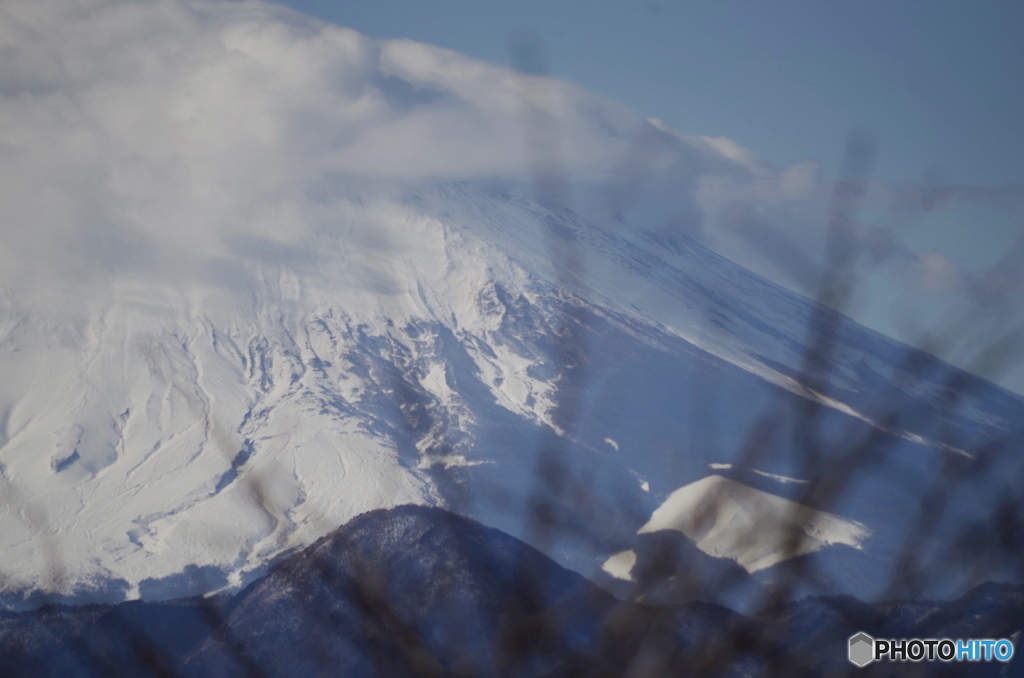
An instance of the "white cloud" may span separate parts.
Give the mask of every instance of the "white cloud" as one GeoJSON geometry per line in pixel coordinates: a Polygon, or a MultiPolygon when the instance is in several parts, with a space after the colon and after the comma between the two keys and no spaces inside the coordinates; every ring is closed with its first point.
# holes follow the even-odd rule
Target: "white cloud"
{"type": "Polygon", "coordinates": [[[69,0],[5,0],[0,7],[0,220],[5,281],[18,269],[25,274],[48,264],[79,279],[136,266],[151,271],[187,268],[197,251],[208,257],[223,254],[225,237],[247,231],[288,241],[288,231],[302,231],[316,204],[309,192],[343,175],[408,180],[529,176],[521,118],[525,96],[544,94],[529,105],[546,108],[562,134],[562,164],[581,176],[613,163],[645,122],[620,106],[596,99],[569,84],[514,72],[411,41],[373,41],[345,28],[321,23],[276,6],[255,2],[69,0]]]}
{"type": "MultiPolygon", "coordinates": [[[[207,274],[209,261],[222,261],[245,235],[291,244],[333,218],[324,202],[335,186],[359,179],[410,181],[493,178],[527,180],[533,171],[566,171],[578,197],[595,184],[599,211],[641,219],[651,227],[696,237],[738,262],[803,292],[813,292],[823,271],[831,186],[813,160],[780,170],[731,139],[686,136],[567,83],[477,61],[446,50],[405,40],[377,41],[264,2],[210,0],[2,0],[0,12],[0,287],[17,284],[41,294],[44,282],[71,287],[121,274],[191,277],[207,274]],[[557,148],[531,148],[524,124],[533,112],[550,122],[557,148]]],[[[939,293],[963,283],[963,274],[931,255],[915,255],[888,229],[852,221],[846,239],[869,265],[913,265],[919,274],[916,289],[939,293]]],[[[866,199],[897,209],[934,209],[948,199],[1019,201],[1018,189],[875,187],[866,199]]]]}

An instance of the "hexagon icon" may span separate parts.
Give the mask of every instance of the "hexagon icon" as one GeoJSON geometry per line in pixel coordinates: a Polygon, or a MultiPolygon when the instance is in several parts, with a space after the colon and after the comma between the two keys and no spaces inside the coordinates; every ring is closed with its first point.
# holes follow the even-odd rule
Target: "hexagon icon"
{"type": "Polygon", "coordinates": [[[874,638],[863,632],[860,632],[849,638],[849,646],[848,655],[849,661],[859,667],[865,666],[874,660],[874,638]]]}

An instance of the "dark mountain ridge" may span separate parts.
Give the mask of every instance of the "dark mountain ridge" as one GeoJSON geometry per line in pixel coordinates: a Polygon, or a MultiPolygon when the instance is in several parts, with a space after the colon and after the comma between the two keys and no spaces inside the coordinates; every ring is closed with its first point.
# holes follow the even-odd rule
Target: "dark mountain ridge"
{"type": "Polygon", "coordinates": [[[892,669],[932,675],[939,669],[957,674],[998,675],[1000,670],[1020,671],[1020,664],[875,664],[862,671],[846,660],[846,638],[861,630],[878,637],[1018,638],[1024,623],[1024,587],[989,583],[954,602],[892,602],[868,604],[847,596],[815,597],[777,605],[748,618],[718,605],[693,601],[667,607],[621,601],[517,539],[437,507],[405,506],[366,513],[283,562],[234,597],[73,607],[52,606],[28,612],[0,614],[0,663],[6,676],[319,676],[402,676],[845,675],[854,671],[879,676],[892,669]]]}

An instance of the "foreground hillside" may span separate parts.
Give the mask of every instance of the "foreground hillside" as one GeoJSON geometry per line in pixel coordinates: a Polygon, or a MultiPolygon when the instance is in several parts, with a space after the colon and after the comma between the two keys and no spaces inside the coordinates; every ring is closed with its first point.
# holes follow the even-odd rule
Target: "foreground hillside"
{"type": "MultiPolygon", "coordinates": [[[[0,663],[8,676],[72,675],[77,676],[499,676],[806,675],[886,675],[886,663],[856,670],[846,659],[846,638],[861,630],[878,637],[1010,638],[1024,627],[1024,588],[986,584],[954,603],[862,603],[848,597],[812,598],[769,608],[749,617],[700,601],[660,608],[619,601],[523,543],[496,530],[439,509],[407,506],[367,513],[279,564],[273,571],[230,599],[188,600],[160,603],[129,602],[114,606],[58,607],[0,615],[0,663]]],[[[897,664],[903,675],[1004,675],[1021,671],[1019,660],[1011,664],[897,664]]]]}

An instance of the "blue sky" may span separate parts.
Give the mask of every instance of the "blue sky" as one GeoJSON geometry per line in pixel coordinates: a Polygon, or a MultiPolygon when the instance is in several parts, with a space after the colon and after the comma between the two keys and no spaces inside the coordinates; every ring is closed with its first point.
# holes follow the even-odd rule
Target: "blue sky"
{"type": "Polygon", "coordinates": [[[685,133],[730,137],[781,166],[812,157],[835,168],[847,130],[853,125],[873,132],[879,141],[876,177],[889,181],[918,180],[931,172],[957,184],[1024,183],[1024,41],[1020,37],[1024,8],[1021,2],[888,1],[830,2],[791,0],[784,3],[721,2],[470,2],[461,0],[365,2],[361,1],[289,0],[283,4],[375,37],[407,37],[498,63],[509,63],[509,37],[527,30],[543,40],[551,73],[624,103],[645,116],[658,117],[685,133]]]}
{"type": "MultiPolygon", "coordinates": [[[[1005,255],[1021,237],[1024,209],[1024,52],[1024,3],[1012,1],[899,0],[748,2],[628,2],[617,0],[501,3],[457,0],[368,2],[362,1],[288,0],[282,4],[376,38],[403,37],[434,44],[492,62],[510,64],[510,41],[525,33],[541,39],[549,72],[667,123],[682,133],[729,137],[781,168],[809,159],[820,163],[826,179],[834,177],[841,164],[845,138],[851,130],[867,131],[877,142],[871,178],[892,187],[962,187],[958,199],[910,214],[865,210],[864,221],[890,232],[930,264],[952,264],[956,270],[938,267],[918,299],[897,291],[892,270],[862,270],[859,295],[848,311],[859,321],[910,343],[926,344],[953,326],[969,324],[979,294],[998,268],[1000,276],[1020,264],[1005,255]]],[[[1024,357],[1018,356],[985,375],[1024,393],[1024,357]]],[[[974,338],[952,340],[944,357],[971,367],[974,338]]],[[[1001,315],[1004,332],[1007,317],[1017,318],[1005,299],[991,311],[1001,315]]]]}

